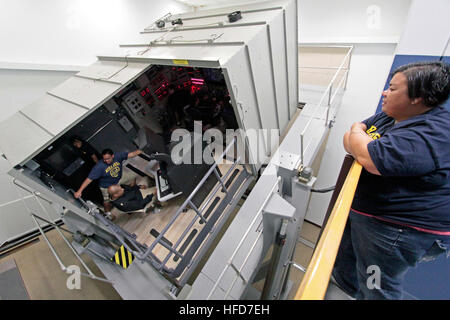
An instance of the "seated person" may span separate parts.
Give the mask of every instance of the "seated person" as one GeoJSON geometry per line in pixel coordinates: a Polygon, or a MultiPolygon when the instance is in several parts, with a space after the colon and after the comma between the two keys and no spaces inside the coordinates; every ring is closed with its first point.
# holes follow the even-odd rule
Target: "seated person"
{"type": "Polygon", "coordinates": [[[154,194],[147,195],[144,199],[140,190],[141,189],[145,189],[145,186],[135,186],[131,187],[126,185],[119,185],[115,184],[108,187],[108,191],[111,201],[112,205],[118,209],[130,215],[133,212],[141,210],[145,208],[145,212],[149,213],[153,206],[146,206],[149,204],[155,204],[155,201],[152,202],[153,198],[156,198],[154,194]]]}

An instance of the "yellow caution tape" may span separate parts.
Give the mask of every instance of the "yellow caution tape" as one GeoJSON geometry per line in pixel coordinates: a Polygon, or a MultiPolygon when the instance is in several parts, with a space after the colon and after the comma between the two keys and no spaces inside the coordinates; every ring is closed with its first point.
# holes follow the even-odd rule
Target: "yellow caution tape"
{"type": "Polygon", "coordinates": [[[130,266],[134,259],[134,255],[130,252],[122,245],[111,260],[112,261],[126,269],[130,266]]]}

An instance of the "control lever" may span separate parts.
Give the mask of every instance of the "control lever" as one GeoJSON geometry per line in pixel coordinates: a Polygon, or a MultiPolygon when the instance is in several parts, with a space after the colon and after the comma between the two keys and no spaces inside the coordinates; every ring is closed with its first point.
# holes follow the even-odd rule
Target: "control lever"
{"type": "MultiPolygon", "coordinates": [[[[95,216],[95,214],[99,214],[100,213],[100,209],[91,201],[86,201],[80,197],[80,198],[76,199],[79,200],[86,209],[88,209],[88,214],[95,216]]],[[[113,215],[109,212],[105,212],[104,214],[109,220],[113,220],[113,215]]],[[[73,196],[75,193],[76,192],[72,189],[67,189],[66,192],[71,192],[73,196]]]]}
{"type": "Polygon", "coordinates": [[[67,189],[66,192],[67,193],[71,192],[75,199],[79,200],[82,204],[84,206],[88,209],[90,209],[90,208],[86,202],[85,200],[80,197],[81,198],[75,198],[75,196],[74,196],[76,192],[72,189],[67,189]]]}

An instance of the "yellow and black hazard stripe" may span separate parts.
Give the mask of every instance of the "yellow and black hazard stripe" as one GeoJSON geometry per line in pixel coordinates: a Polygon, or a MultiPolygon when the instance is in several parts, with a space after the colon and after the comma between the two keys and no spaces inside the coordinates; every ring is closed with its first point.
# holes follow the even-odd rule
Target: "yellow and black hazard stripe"
{"type": "Polygon", "coordinates": [[[111,260],[112,261],[126,269],[130,266],[134,259],[134,255],[130,252],[122,245],[111,260]]]}

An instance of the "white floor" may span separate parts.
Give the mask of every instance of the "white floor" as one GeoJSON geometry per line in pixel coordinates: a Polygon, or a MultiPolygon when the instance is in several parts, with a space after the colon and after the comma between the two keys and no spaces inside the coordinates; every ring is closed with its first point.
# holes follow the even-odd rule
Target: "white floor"
{"type": "MultiPolygon", "coordinates": [[[[335,184],[345,153],[342,143],[342,138],[344,134],[350,127],[355,122],[363,120],[374,114],[390,70],[394,55],[396,45],[392,44],[355,44],[351,60],[350,69],[346,92],[344,94],[341,107],[337,115],[335,124],[331,131],[320,169],[317,176],[315,188],[323,188],[331,186],[335,184]]],[[[305,219],[318,225],[322,224],[331,196],[331,192],[323,194],[315,193],[312,195],[310,205],[305,219]]]]}

